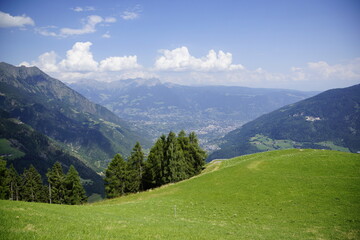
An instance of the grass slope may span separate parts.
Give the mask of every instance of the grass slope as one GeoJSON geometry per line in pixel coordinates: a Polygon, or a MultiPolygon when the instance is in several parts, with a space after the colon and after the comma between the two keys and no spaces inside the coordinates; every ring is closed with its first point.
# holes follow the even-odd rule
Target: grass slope
{"type": "Polygon", "coordinates": [[[0,230],[1,238],[10,239],[360,239],[360,155],[326,150],[304,150],[294,149],[253,154],[223,161],[213,161],[205,173],[199,176],[176,184],[172,184],[150,191],[129,196],[81,206],[67,206],[5,201],[0,201],[0,230]]]}

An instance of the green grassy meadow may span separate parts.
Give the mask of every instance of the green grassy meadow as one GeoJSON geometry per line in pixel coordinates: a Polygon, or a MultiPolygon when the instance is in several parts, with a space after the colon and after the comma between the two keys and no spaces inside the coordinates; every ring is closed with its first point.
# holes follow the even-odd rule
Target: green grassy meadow
{"type": "Polygon", "coordinates": [[[213,161],[201,175],[179,183],[167,185],[157,189],[120,198],[79,206],[72,206],[6,201],[0,201],[0,239],[360,239],[360,154],[354,154],[334,151],[293,149],[254,154],[223,161],[213,161]]]}

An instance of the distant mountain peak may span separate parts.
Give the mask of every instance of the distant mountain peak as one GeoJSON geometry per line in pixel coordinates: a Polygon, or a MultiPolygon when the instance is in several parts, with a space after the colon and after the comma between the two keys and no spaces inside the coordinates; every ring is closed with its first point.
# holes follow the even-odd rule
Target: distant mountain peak
{"type": "Polygon", "coordinates": [[[29,76],[44,75],[48,77],[50,77],[48,75],[43,72],[37,67],[36,66],[30,67],[23,66],[17,67],[7,63],[3,62],[0,63],[0,68],[1,72],[7,76],[17,77],[23,78],[25,76],[29,76]]]}

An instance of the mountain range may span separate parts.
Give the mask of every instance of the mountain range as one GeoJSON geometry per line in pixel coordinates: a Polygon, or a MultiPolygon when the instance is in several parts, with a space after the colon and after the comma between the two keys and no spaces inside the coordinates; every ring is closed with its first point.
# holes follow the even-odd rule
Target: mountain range
{"type": "Polygon", "coordinates": [[[216,151],[210,155],[209,160],[219,158],[228,158],[241,155],[270,150],[290,148],[302,148],[329,149],[352,152],[360,152],[360,84],[348,88],[328,90],[315,96],[293,104],[288,105],[258,118],[229,133],[221,140],[222,144],[220,150],[216,151]]]}
{"type": "Polygon", "coordinates": [[[291,90],[273,89],[260,89],[241,87],[215,86],[185,86],[169,83],[162,83],[157,79],[129,79],[120,81],[106,82],[99,82],[92,80],[83,80],[69,85],[92,101],[104,106],[122,118],[131,122],[148,133],[154,139],[163,134],[172,131],[178,132],[181,130],[194,131],[198,134],[202,144],[208,151],[216,150],[216,145],[209,142],[222,137],[228,132],[261,115],[272,111],[282,106],[302,100],[315,94],[315,92],[304,92],[291,90]]]}

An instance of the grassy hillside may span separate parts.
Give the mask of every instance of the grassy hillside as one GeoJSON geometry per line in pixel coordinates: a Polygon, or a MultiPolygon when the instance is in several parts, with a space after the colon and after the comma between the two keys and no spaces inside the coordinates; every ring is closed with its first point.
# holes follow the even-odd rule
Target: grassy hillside
{"type": "Polygon", "coordinates": [[[125,197],[82,206],[67,206],[4,201],[0,201],[0,235],[6,239],[157,239],[360,239],[360,155],[335,151],[319,150],[304,150],[294,149],[253,154],[223,161],[213,161],[202,175],[176,184],[168,185],[158,189],[125,197]]]}

